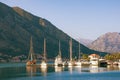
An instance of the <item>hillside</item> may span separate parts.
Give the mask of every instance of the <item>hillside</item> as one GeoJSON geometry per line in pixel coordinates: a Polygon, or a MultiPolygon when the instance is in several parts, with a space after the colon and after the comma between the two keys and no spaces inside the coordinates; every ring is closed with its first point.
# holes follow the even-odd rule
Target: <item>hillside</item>
{"type": "Polygon", "coordinates": [[[103,35],[98,38],[96,39],[98,40],[93,41],[91,45],[89,47],[92,49],[104,52],[114,53],[115,52],[120,52],[120,33],[116,32],[111,32],[107,33],[103,35]]]}
{"type": "MultiPolygon", "coordinates": [[[[33,42],[34,52],[37,54],[41,54],[42,56],[43,50],[43,39],[46,38],[47,42],[47,57],[49,58],[53,58],[57,55],[58,51],[58,41],[60,40],[61,42],[62,56],[67,58],[69,55],[69,42],[70,38],[67,34],[60,30],[55,26],[47,20],[33,15],[30,13],[18,7],[14,7],[12,8],[2,3],[0,3],[0,52],[1,54],[5,54],[11,56],[25,55],[27,56],[29,52],[29,43],[31,35],[33,38],[33,42]]],[[[98,54],[101,52],[99,52],[92,50],[88,49],[88,48],[81,44],[81,52],[84,53],[89,54],[94,53],[98,53],[98,54]]],[[[78,51],[78,42],[74,40],[73,41],[73,56],[77,55],[78,51]]],[[[100,55],[104,55],[104,53],[101,53],[102,54],[100,55]]]]}

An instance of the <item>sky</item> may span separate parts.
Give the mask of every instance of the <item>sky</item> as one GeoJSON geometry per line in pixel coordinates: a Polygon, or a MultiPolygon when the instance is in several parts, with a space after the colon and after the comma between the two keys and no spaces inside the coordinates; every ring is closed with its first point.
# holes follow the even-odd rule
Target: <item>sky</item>
{"type": "Polygon", "coordinates": [[[108,32],[120,32],[120,0],[0,0],[0,2],[4,3],[12,7],[17,6],[35,15],[46,19],[49,21],[58,28],[60,29],[75,39],[77,38],[81,38],[93,40],[97,39],[100,36],[108,32]]]}

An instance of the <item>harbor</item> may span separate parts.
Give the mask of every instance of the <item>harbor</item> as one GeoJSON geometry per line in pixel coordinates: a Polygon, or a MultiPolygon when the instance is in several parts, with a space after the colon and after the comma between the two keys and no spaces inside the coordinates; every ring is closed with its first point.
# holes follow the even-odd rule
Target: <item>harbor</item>
{"type": "Polygon", "coordinates": [[[120,80],[120,21],[120,0],[74,0],[76,1],[70,0],[14,0],[0,0],[0,80],[120,80]]]}
{"type": "Polygon", "coordinates": [[[88,57],[89,60],[82,59],[81,56],[80,47],[80,43],[78,44],[79,46],[78,52],[79,51],[78,55],[79,55],[77,60],[73,60],[72,53],[73,55],[72,48],[72,40],[70,37],[69,46],[69,53],[70,51],[69,55],[69,59],[65,61],[61,59],[63,58],[62,57],[61,46],[60,41],[58,42],[59,46],[58,46],[59,48],[57,57],[55,57],[55,59],[53,63],[52,64],[48,64],[47,62],[47,58],[46,55],[47,57],[46,46],[46,40],[44,37],[44,43],[43,47],[44,47],[42,59],[40,63],[41,64],[36,64],[37,60],[35,57],[35,55],[33,45],[32,38],[31,36],[30,43],[30,48],[28,58],[26,64],[26,66],[34,66],[38,65],[36,66],[40,65],[41,68],[47,68],[47,66],[66,66],[70,67],[75,66],[91,66],[106,67],[108,65],[115,65],[120,66],[120,61],[118,62],[110,62],[107,60],[103,58],[101,58],[101,56],[97,54],[90,54],[88,57]]]}

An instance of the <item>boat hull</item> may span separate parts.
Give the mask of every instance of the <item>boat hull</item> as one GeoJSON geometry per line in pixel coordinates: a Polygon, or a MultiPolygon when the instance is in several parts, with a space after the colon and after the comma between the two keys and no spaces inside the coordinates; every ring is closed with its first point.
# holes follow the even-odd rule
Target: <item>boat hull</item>
{"type": "Polygon", "coordinates": [[[47,68],[47,63],[44,61],[42,61],[40,65],[41,65],[41,68],[47,68]]]}
{"type": "Polygon", "coordinates": [[[36,61],[28,61],[26,64],[26,66],[31,66],[36,64],[36,61]]]}

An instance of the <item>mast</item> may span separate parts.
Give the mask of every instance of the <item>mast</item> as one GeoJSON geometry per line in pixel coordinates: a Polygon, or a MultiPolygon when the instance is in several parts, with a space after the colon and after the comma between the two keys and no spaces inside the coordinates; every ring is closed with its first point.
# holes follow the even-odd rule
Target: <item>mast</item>
{"type": "Polygon", "coordinates": [[[69,43],[70,47],[70,61],[72,61],[72,40],[71,38],[69,43]]]}
{"type": "Polygon", "coordinates": [[[59,54],[61,58],[61,49],[60,40],[59,42],[59,54]]]}
{"type": "Polygon", "coordinates": [[[44,52],[43,56],[45,61],[46,61],[46,39],[44,37],[44,52]]]}
{"type": "Polygon", "coordinates": [[[80,59],[80,42],[79,45],[79,54],[78,59],[80,59]]]}
{"type": "Polygon", "coordinates": [[[32,38],[31,36],[30,43],[30,49],[28,59],[32,60],[31,61],[35,59],[33,47],[32,38]]]}

